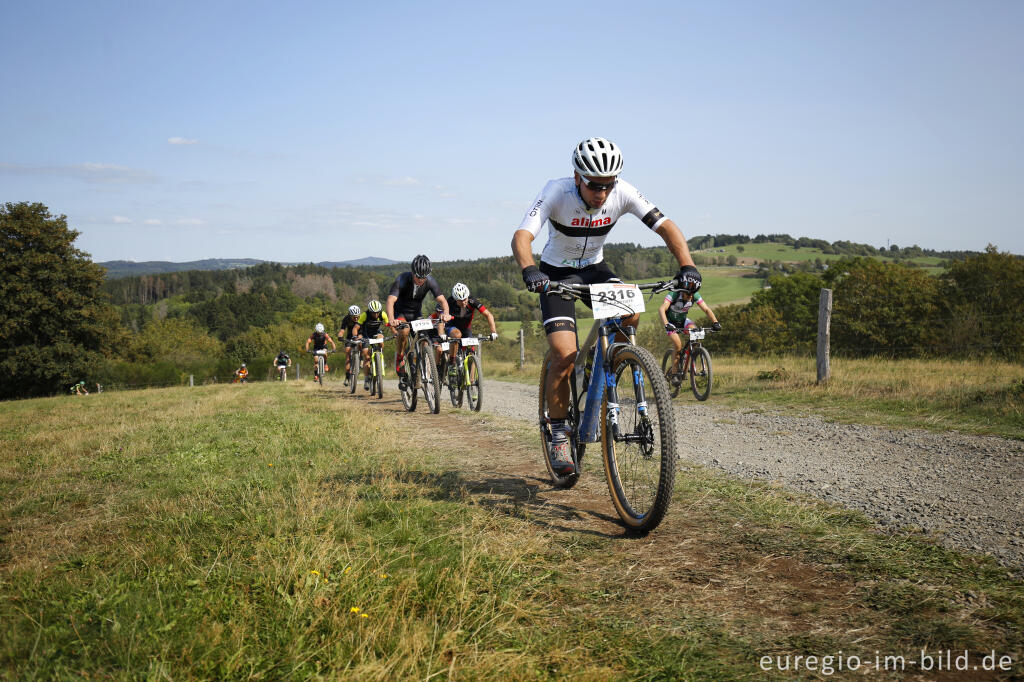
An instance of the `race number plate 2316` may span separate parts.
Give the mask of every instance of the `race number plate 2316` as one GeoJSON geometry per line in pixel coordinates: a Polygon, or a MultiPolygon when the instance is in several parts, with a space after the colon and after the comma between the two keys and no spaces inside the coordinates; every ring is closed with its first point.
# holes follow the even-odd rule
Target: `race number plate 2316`
{"type": "Polygon", "coordinates": [[[643,296],[637,285],[620,283],[591,284],[590,290],[593,313],[594,318],[599,319],[614,317],[625,317],[635,313],[645,312],[645,304],[643,296]]]}

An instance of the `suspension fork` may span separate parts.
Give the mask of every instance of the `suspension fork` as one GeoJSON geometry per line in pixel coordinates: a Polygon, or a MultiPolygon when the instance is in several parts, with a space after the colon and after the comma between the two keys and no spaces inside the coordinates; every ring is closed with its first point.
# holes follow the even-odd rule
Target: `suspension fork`
{"type": "MultiPolygon", "coordinates": [[[[601,338],[602,348],[606,350],[604,358],[605,389],[608,403],[607,426],[615,442],[641,442],[645,439],[642,434],[622,434],[618,423],[618,419],[621,409],[618,403],[618,388],[615,375],[612,370],[615,356],[620,348],[635,345],[635,329],[627,326],[623,330],[628,338],[628,342],[621,342],[609,343],[608,335],[616,330],[613,325],[604,325],[601,330],[601,338]]],[[[632,369],[632,379],[637,401],[637,410],[644,417],[647,413],[646,388],[642,373],[639,366],[632,369]]]]}

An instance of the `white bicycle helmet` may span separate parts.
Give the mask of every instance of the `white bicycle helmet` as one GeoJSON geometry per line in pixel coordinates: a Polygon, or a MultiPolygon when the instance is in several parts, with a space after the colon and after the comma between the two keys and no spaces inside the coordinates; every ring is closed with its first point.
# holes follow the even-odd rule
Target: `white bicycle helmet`
{"type": "Polygon", "coordinates": [[[595,177],[616,177],[621,173],[623,165],[622,155],[618,147],[610,141],[603,138],[595,137],[580,142],[574,150],[572,157],[572,163],[574,170],[582,176],[595,177]]]}
{"type": "Polygon", "coordinates": [[[318,333],[323,333],[325,329],[324,325],[321,323],[317,323],[315,326],[315,331],[318,333]]]}
{"type": "Polygon", "coordinates": [[[355,317],[360,316],[361,310],[357,305],[351,305],[348,310],[349,315],[355,317]]]}
{"type": "Polygon", "coordinates": [[[378,300],[373,300],[368,303],[368,310],[376,314],[381,312],[383,308],[382,303],[378,300]]]}
{"type": "Polygon", "coordinates": [[[470,292],[468,287],[464,283],[458,282],[452,287],[452,297],[458,301],[463,301],[469,298],[470,292]]]}

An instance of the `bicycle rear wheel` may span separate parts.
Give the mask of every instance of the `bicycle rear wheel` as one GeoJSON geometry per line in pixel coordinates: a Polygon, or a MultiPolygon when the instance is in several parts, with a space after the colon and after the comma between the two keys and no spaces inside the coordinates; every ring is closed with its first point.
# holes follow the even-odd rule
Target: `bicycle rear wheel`
{"type": "Polygon", "coordinates": [[[402,401],[406,410],[410,412],[415,411],[417,402],[418,359],[413,351],[406,354],[404,371],[406,376],[405,383],[405,388],[402,392],[402,401]]]}
{"type": "Polygon", "coordinates": [[[325,361],[323,355],[317,357],[317,380],[322,388],[323,382],[323,376],[325,368],[325,361]]]}
{"type": "Polygon", "coordinates": [[[665,352],[662,362],[662,369],[671,397],[675,398],[678,394],[684,378],[684,370],[681,369],[673,374],[672,367],[676,353],[674,349],[670,349],[665,352]]]}
{"type": "Polygon", "coordinates": [[[434,359],[432,343],[427,339],[420,339],[419,344],[420,379],[428,407],[432,413],[437,414],[440,410],[440,383],[438,379],[437,367],[434,359]]]}
{"type": "Polygon", "coordinates": [[[383,395],[383,379],[384,373],[383,356],[379,353],[373,355],[373,366],[372,370],[374,375],[371,394],[375,393],[378,399],[382,399],[383,395]]]}
{"type": "Polygon", "coordinates": [[[466,386],[466,392],[469,409],[473,411],[480,411],[482,403],[482,373],[478,357],[474,353],[467,357],[465,382],[466,386]]]}
{"type": "Polygon", "coordinates": [[[710,394],[712,386],[712,371],[710,354],[704,347],[695,348],[692,354],[692,365],[690,369],[690,382],[693,393],[697,400],[702,401],[706,400],[710,394]]]}
{"type": "Polygon", "coordinates": [[[550,444],[552,439],[546,394],[547,372],[550,350],[542,363],[539,385],[538,396],[539,411],[538,415],[544,464],[554,487],[567,489],[573,487],[579,479],[585,445],[578,442],[579,424],[579,413],[577,407],[577,395],[574,373],[570,373],[570,399],[566,422],[569,427],[569,437],[573,461],[576,468],[576,473],[563,476],[555,473],[551,466],[549,452],[550,444]]]}
{"type": "Polygon", "coordinates": [[[608,397],[606,393],[602,401],[602,437],[605,470],[613,503],[627,528],[645,533],[655,528],[665,516],[671,499],[676,465],[675,421],[668,386],[651,353],[642,347],[630,346],[618,349],[614,356],[611,369],[616,380],[619,404],[618,422],[620,435],[617,441],[608,421],[608,397]]]}

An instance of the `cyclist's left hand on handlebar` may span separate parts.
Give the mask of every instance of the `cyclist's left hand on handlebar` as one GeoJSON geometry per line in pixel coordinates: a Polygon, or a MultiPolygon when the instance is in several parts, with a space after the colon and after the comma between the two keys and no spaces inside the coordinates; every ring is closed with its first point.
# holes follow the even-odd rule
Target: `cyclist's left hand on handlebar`
{"type": "Polygon", "coordinates": [[[681,266],[675,277],[676,282],[683,283],[681,282],[689,281],[702,282],[702,278],[696,267],[691,265],[681,266]]]}
{"type": "Polygon", "coordinates": [[[722,326],[720,322],[717,321],[712,324],[712,330],[716,332],[720,331],[722,328],[722,326]]]}
{"type": "Polygon", "coordinates": [[[670,332],[677,331],[677,327],[674,324],[670,323],[666,323],[664,328],[666,332],[670,332]]]}
{"type": "Polygon", "coordinates": [[[497,339],[499,335],[497,332],[492,332],[490,335],[490,337],[492,341],[497,339]]]}
{"type": "Polygon", "coordinates": [[[522,276],[527,290],[533,293],[539,293],[545,291],[550,281],[549,277],[540,271],[536,265],[530,265],[522,270],[522,276]]]}

